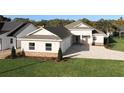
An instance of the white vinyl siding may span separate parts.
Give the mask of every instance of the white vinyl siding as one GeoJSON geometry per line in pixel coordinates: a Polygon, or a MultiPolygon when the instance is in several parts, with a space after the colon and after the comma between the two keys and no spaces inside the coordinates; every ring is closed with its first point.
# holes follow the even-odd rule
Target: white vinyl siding
{"type": "Polygon", "coordinates": [[[70,36],[66,38],[61,42],[61,48],[63,53],[67,51],[66,50],[72,45],[72,36],[70,36]]]}
{"type": "Polygon", "coordinates": [[[95,38],[94,43],[97,44],[97,43],[103,45],[104,43],[104,36],[102,35],[94,35],[93,38],[94,40],[95,38]]]}
{"type": "Polygon", "coordinates": [[[48,41],[36,41],[38,40],[32,41],[34,40],[28,41],[29,40],[25,41],[21,41],[21,50],[28,51],[29,52],[33,50],[29,50],[29,44],[30,42],[34,42],[35,44],[35,50],[32,51],[35,52],[47,52],[54,53],[58,53],[58,50],[60,46],[60,42],[55,41],[57,42],[53,41],[55,42],[50,41],[52,42],[48,41]],[[51,51],[46,51],[46,43],[52,44],[51,45],[51,49],[52,47],[51,51]]]}
{"type": "Polygon", "coordinates": [[[71,33],[76,36],[80,36],[80,43],[83,39],[82,36],[88,36],[89,37],[88,40],[88,44],[92,45],[93,40],[92,37],[92,29],[84,29],[86,30],[83,29],[81,30],[71,30],[71,33]]]}
{"type": "Polygon", "coordinates": [[[0,35],[1,41],[2,42],[1,45],[1,50],[4,50],[10,48],[10,39],[7,37],[5,36],[9,33],[5,33],[5,34],[0,35]]]}
{"type": "Polygon", "coordinates": [[[39,31],[34,33],[33,35],[51,35],[56,36],[56,35],[49,31],[43,28],[44,29],[39,30],[39,31]]]}

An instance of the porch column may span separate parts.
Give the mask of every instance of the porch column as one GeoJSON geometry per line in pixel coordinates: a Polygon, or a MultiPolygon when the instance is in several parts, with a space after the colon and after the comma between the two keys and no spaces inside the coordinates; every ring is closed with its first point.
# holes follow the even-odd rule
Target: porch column
{"type": "Polygon", "coordinates": [[[80,43],[82,43],[82,35],[80,35],[80,43]]]}

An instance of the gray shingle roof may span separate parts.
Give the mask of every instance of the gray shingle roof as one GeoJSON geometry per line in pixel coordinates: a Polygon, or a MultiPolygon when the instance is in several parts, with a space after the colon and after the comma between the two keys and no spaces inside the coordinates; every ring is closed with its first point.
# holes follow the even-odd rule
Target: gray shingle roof
{"type": "Polygon", "coordinates": [[[15,36],[21,32],[21,30],[22,32],[24,28],[25,29],[30,23],[27,24],[27,23],[19,21],[13,21],[9,22],[5,22],[0,24],[0,29],[1,27],[0,32],[0,34],[3,34],[7,32],[9,32],[11,33],[7,36],[15,36]]]}
{"type": "Polygon", "coordinates": [[[24,22],[17,21],[13,21],[11,22],[5,22],[1,30],[2,31],[10,31],[15,29],[22,25],[24,22]]]}
{"type": "Polygon", "coordinates": [[[4,24],[5,23],[0,23],[0,30],[1,30],[4,24]]]}
{"type": "Polygon", "coordinates": [[[55,27],[46,27],[44,28],[56,35],[61,39],[63,39],[71,35],[70,31],[66,28],[63,26],[59,26],[55,27]]]}
{"type": "Polygon", "coordinates": [[[7,36],[16,36],[20,33],[31,24],[29,23],[23,23],[23,24],[13,31],[7,36]]]}

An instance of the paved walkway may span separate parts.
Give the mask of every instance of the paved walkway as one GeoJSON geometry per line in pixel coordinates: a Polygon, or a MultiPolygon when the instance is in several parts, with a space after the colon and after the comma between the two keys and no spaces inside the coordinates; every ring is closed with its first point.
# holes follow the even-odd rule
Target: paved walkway
{"type": "Polygon", "coordinates": [[[66,51],[68,52],[66,52],[64,57],[79,58],[87,58],[102,59],[107,59],[120,60],[124,60],[124,52],[117,51],[108,49],[104,48],[106,47],[100,46],[91,46],[87,47],[89,46],[79,45],[74,45],[70,48],[68,48],[70,49],[66,51]]]}
{"type": "MultiPolygon", "coordinates": [[[[11,55],[11,49],[7,49],[7,50],[0,51],[0,59],[4,59],[8,56],[11,55]]],[[[16,49],[17,54],[19,51],[20,53],[20,49],[16,49]]]]}

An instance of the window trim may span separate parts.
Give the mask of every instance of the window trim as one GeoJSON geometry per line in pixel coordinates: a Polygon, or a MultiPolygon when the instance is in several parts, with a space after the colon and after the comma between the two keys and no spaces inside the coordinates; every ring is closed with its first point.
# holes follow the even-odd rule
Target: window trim
{"type": "Polygon", "coordinates": [[[48,51],[52,51],[52,43],[46,43],[45,46],[45,50],[48,51]],[[48,46],[49,45],[51,46],[48,46]]]}
{"type": "Polygon", "coordinates": [[[97,41],[97,37],[93,37],[94,42],[96,39],[97,41]]]}
{"type": "Polygon", "coordinates": [[[29,42],[29,51],[30,50],[35,50],[35,43],[36,42],[29,42]],[[30,44],[34,44],[32,47],[30,44]]]}
{"type": "Polygon", "coordinates": [[[10,44],[13,44],[13,38],[10,38],[10,44]]]}

